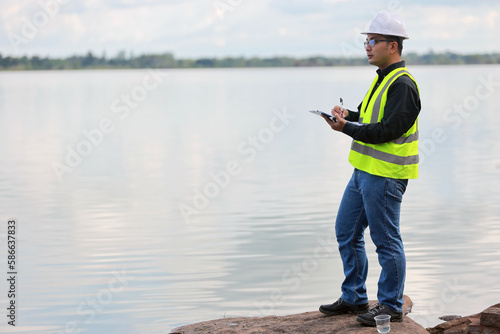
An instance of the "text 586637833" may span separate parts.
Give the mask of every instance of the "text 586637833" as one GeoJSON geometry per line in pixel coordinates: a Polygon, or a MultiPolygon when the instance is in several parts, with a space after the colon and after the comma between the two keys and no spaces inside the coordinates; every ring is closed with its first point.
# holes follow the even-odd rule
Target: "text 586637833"
{"type": "Polygon", "coordinates": [[[8,285],[7,292],[8,303],[7,308],[7,314],[8,324],[12,326],[16,326],[16,305],[17,285],[18,274],[17,267],[17,242],[16,238],[17,228],[17,220],[8,220],[7,225],[7,269],[6,273],[8,285]]]}

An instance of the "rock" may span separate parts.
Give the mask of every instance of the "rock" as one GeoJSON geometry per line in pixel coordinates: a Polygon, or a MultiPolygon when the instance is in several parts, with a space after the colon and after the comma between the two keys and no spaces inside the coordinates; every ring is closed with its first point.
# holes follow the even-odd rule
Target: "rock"
{"type": "Polygon", "coordinates": [[[462,318],[458,318],[438,325],[432,328],[428,328],[427,331],[431,334],[468,334],[470,321],[467,317],[462,318]]]}
{"type": "Polygon", "coordinates": [[[486,326],[500,328],[500,304],[499,304],[492,306],[482,312],[480,318],[480,323],[482,326],[486,326]]]}
{"type": "Polygon", "coordinates": [[[462,318],[461,317],[460,315],[444,315],[438,318],[439,319],[444,321],[448,321],[453,320],[458,318],[462,318]]]}
{"type": "Polygon", "coordinates": [[[438,325],[433,328],[429,328],[427,329],[430,334],[500,334],[500,304],[497,304],[490,307],[479,314],[471,315],[466,317],[454,319],[438,325]]]}
{"type": "Polygon", "coordinates": [[[482,326],[480,323],[480,318],[481,314],[479,314],[472,316],[468,316],[471,321],[469,332],[471,334],[500,334],[500,329],[498,328],[482,326]]]}
{"type": "Polygon", "coordinates": [[[465,322],[448,329],[443,332],[443,334],[468,334],[469,332],[469,323],[471,322],[465,322]]]}
{"type": "MultiPolygon", "coordinates": [[[[360,334],[368,333],[372,334],[377,332],[374,327],[365,327],[359,324],[356,320],[356,315],[349,314],[329,317],[325,317],[322,313],[316,311],[284,316],[252,317],[228,318],[203,322],[185,326],[176,329],[171,333],[184,334],[194,334],[198,333],[211,334],[281,333],[292,334],[317,334],[322,333],[351,334],[355,333],[360,334]]],[[[428,334],[424,328],[409,318],[405,316],[402,323],[391,322],[391,333],[398,334],[428,334]]],[[[405,296],[404,314],[406,314],[411,311],[412,303],[410,298],[405,296]]],[[[377,301],[373,301],[369,303],[373,306],[377,301]]]]}
{"type": "MultiPolygon", "coordinates": [[[[175,330],[174,333],[191,334],[202,333],[211,334],[276,333],[299,334],[314,334],[325,333],[348,334],[356,333],[361,334],[368,333],[373,334],[377,330],[372,327],[362,327],[356,320],[356,315],[344,315],[328,317],[323,316],[319,311],[285,316],[276,316],[252,318],[233,318],[216,320],[204,322],[192,325],[184,326],[175,330]]],[[[408,317],[404,317],[404,321],[400,323],[391,323],[391,333],[398,333],[427,334],[426,330],[408,317]]]]}

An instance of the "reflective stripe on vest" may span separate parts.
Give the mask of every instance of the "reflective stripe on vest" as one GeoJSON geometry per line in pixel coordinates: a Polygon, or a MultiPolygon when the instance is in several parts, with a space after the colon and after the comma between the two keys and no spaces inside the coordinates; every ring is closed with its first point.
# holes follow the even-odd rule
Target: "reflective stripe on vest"
{"type": "MultiPolygon", "coordinates": [[[[353,141],[349,160],[354,167],[372,174],[386,177],[397,178],[418,178],[418,139],[419,135],[418,118],[409,130],[399,138],[389,142],[378,144],[369,144],[358,141],[353,141]]],[[[378,123],[383,118],[388,89],[394,81],[402,75],[407,75],[416,83],[418,92],[418,85],[406,68],[399,68],[394,70],[386,76],[379,87],[375,88],[378,78],[373,81],[371,87],[362,103],[361,112],[359,123],[368,124],[378,123]],[[373,100],[369,102],[370,95],[373,100]],[[375,89],[375,93],[371,93],[375,89]]]]}
{"type": "Polygon", "coordinates": [[[384,152],[377,150],[372,147],[367,146],[359,144],[359,142],[355,141],[351,144],[351,149],[361,154],[369,156],[382,161],[399,165],[406,165],[415,164],[419,162],[419,158],[418,154],[410,156],[404,157],[384,152]]]}

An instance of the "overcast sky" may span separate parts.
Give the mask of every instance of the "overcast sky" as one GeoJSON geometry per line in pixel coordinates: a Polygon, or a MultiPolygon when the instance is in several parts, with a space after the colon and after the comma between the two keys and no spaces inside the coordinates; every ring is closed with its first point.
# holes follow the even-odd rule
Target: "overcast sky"
{"type": "Polygon", "coordinates": [[[332,56],[364,56],[363,36],[359,34],[379,11],[388,11],[397,13],[405,20],[410,40],[405,42],[405,51],[412,51],[420,53],[448,51],[463,53],[479,53],[500,52],[500,0],[415,1],[405,0],[359,0],[123,0],[2,0],[0,5],[1,25],[0,52],[3,56],[12,55],[67,56],[91,51],[98,56],[114,57],[120,50],[135,54],[172,52],[176,58],[187,58],[238,56],[311,56],[315,55],[332,56]]]}

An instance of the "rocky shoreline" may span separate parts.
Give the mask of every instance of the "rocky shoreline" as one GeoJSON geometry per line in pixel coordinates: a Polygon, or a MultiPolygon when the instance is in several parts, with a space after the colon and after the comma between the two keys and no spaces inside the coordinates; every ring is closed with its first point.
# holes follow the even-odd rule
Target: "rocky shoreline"
{"type": "Polygon", "coordinates": [[[431,334],[500,334],[500,303],[488,308],[480,313],[464,317],[459,317],[453,320],[447,321],[432,328],[427,328],[427,331],[431,334]]]}
{"type": "MultiPolygon", "coordinates": [[[[311,334],[330,333],[342,334],[353,333],[357,334],[372,333],[377,333],[376,328],[361,326],[356,320],[356,316],[347,314],[331,317],[326,317],[318,311],[284,316],[250,317],[227,318],[202,322],[176,328],[170,334],[246,334],[269,333],[311,334]]],[[[413,303],[408,296],[404,296],[405,303],[403,308],[405,316],[401,323],[392,322],[390,333],[400,334],[500,334],[500,304],[494,305],[480,313],[465,317],[453,316],[444,318],[450,320],[431,328],[425,328],[406,316],[412,309],[413,303]]],[[[377,301],[370,301],[370,306],[376,305],[377,301]]]]}

